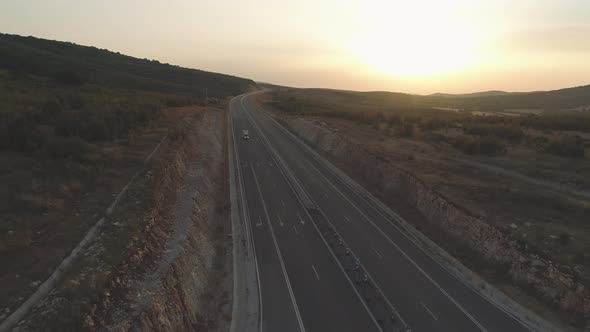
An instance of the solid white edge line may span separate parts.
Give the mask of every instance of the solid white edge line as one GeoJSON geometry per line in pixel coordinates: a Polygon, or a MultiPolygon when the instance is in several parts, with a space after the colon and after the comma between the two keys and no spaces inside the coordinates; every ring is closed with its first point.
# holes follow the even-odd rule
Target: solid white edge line
{"type": "Polygon", "coordinates": [[[319,274],[318,273],[314,265],[312,263],[312,268],[315,275],[318,280],[320,280],[319,274]]]}
{"type": "MultiPolygon", "coordinates": [[[[237,170],[239,183],[240,197],[242,204],[242,210],[244,217],[244,222],[248,239],[248,249],[251,245],[256,271],[257,286],[259,301],[258,300],[259,305],[259,331],[262,332],[263,330],[263,319],[262,288],[257,257],[256,253],[256,249],[254,241],[253,231],[252,229],[248,211],[247,204],[244,193],[245,193],[243,181],[241,173],[241,167],[237,145],[237,142],[234,151],[236,161],[238,165],[237,170]]],[[[231,119],[232,133],[235,142],[235,134],[233,126],[233,119],[231,119]]],[[[230,110],[230,118],[231,116],[231,108],[230,110]]]]}
{"type": "MultiPolygon", "coordinates": [[[[238,182],[242,212],[244,219],[242,221],[247,230],[248,230],[249,218],[246,211],[247,207],[245,203],[243,187],[243,180],[241,174],[241,170],[242,166],[240,162],[239,155],[237,151],[238,147],[234,130],[232,115],[231,106],[231,101],[230,104],[230,115],[229,113],[231,130],[233,140],[234,148],[233,147],[234,157],[237,165],[235,165],[237,170],[238,182]]],[[[250,233],[249,231],[246,232],[247,246],[247,251],[249,257],[251,255],[250,251],[251,243],[250,233]]],[[[232,98],[232,103],[234,100],[232,98]]],[[[236,97],[235,99],[240,98],[236,97]]]]}
{"type": "MultiPolygon", "coordinates": [[[[233,147],[234,142],[233,141],[231,121],[231,101],[228,108],[227,123],[228,159],[228,163],[230,182],[230,210],[232,210],[231,216],[232,226],[232,234],[233,246],[232,250],[233,260],[233,281],[232,304],[232,318],[229,330],[231,332],[237,332],[238,300],[238,274],[237,270],[238,262],[237,256],[238,252],[238,247],[240,239],[237,239],[237,223],[234,217],[237,213],[239,218],[239,212],[236,211],[238,202],[236,196],[237,194],[235,188],[236,188],[235,177],[233,147]]],[[[248,243],[245,247],[248,248],[248,243]]]]}

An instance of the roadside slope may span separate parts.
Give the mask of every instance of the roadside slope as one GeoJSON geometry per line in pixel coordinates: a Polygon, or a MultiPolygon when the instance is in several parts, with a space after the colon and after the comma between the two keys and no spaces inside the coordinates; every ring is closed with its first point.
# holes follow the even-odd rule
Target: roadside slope
{"type": "Polygon", "coordinates": [[[29,319],[19,325],[20,330],[52,329],[57,330],[94,330],[107,329],[128,330],[138,328],[142,330],[226,330],[231,316],[231,244],[225,236],[230,231],[226,165],[226,113],[223,109],[194,108],[162,146],[153,163],[143,171],[116,208],[98,240],[89,248],[84,257],[61,286],[35,309],[29,319]]]}

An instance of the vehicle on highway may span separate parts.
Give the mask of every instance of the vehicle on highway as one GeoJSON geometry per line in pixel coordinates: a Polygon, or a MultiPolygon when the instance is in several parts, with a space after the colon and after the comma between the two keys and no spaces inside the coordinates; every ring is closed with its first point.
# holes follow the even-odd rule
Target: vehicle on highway
{"type": "Polygon", "coordinates": [[[242,133],[243,135],[242,136],[244,140],[248,140],[250,138],[249,133],[249,131],[247,130],[243,130],[242,133]]]}

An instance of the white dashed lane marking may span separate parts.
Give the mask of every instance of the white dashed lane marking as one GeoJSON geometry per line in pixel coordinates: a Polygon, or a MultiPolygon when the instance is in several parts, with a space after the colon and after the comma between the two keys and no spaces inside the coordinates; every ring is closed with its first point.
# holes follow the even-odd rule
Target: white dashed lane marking
{"type": "Polygon", "coordinates": [[[277,216],[279,221],[279,224],[281,228],[285,225],[284,224],[280,216],[277,216]]]}
{"type": "Polygon", "coordinates": [[[437,321],[438,319],[428,307],[422,302],[420,302],[420,303],[424,309],[428,312],[433,319],[437,321]]]}
{"type": "Polygon", "coordinates": [[[383,258],[383,256],[374,248],[372,248],[375,253],[379,258],[383,258]]]}
{"type": "Polygon", "coordinates": [[[316,270],[314,265],[312,265],[312,268],[317,279],[320,280],[319,274],[318,274],[317,270],[316,270]]]}

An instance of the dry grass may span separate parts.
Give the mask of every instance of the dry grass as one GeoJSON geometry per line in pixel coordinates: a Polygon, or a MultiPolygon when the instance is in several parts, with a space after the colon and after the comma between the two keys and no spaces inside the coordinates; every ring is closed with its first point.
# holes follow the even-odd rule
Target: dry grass
{"type": "Polygon", "coordinates": [[[91,225],[95,223],[112,201],[114,197],[141,165],[147,153],[153,149],[163,136],[171,131],[183,116],[194,110],[190,108],[172,108],[163,110],[161,118],[150,127],[133,131],[133,141],[121,140],[96,144],[83,161],[41,160],[34,157],[12,152],[1,152],[0,158],[3,162],[0,168],[0,179],[3,184],[0,188],[0,198],[6,198],[0,207],[0,261],[5,268],[0,272],[0,307],[13,308],[35,288],[27,285],[35,282],[45,280],[55,267],[78,242],[91,225]]]}

